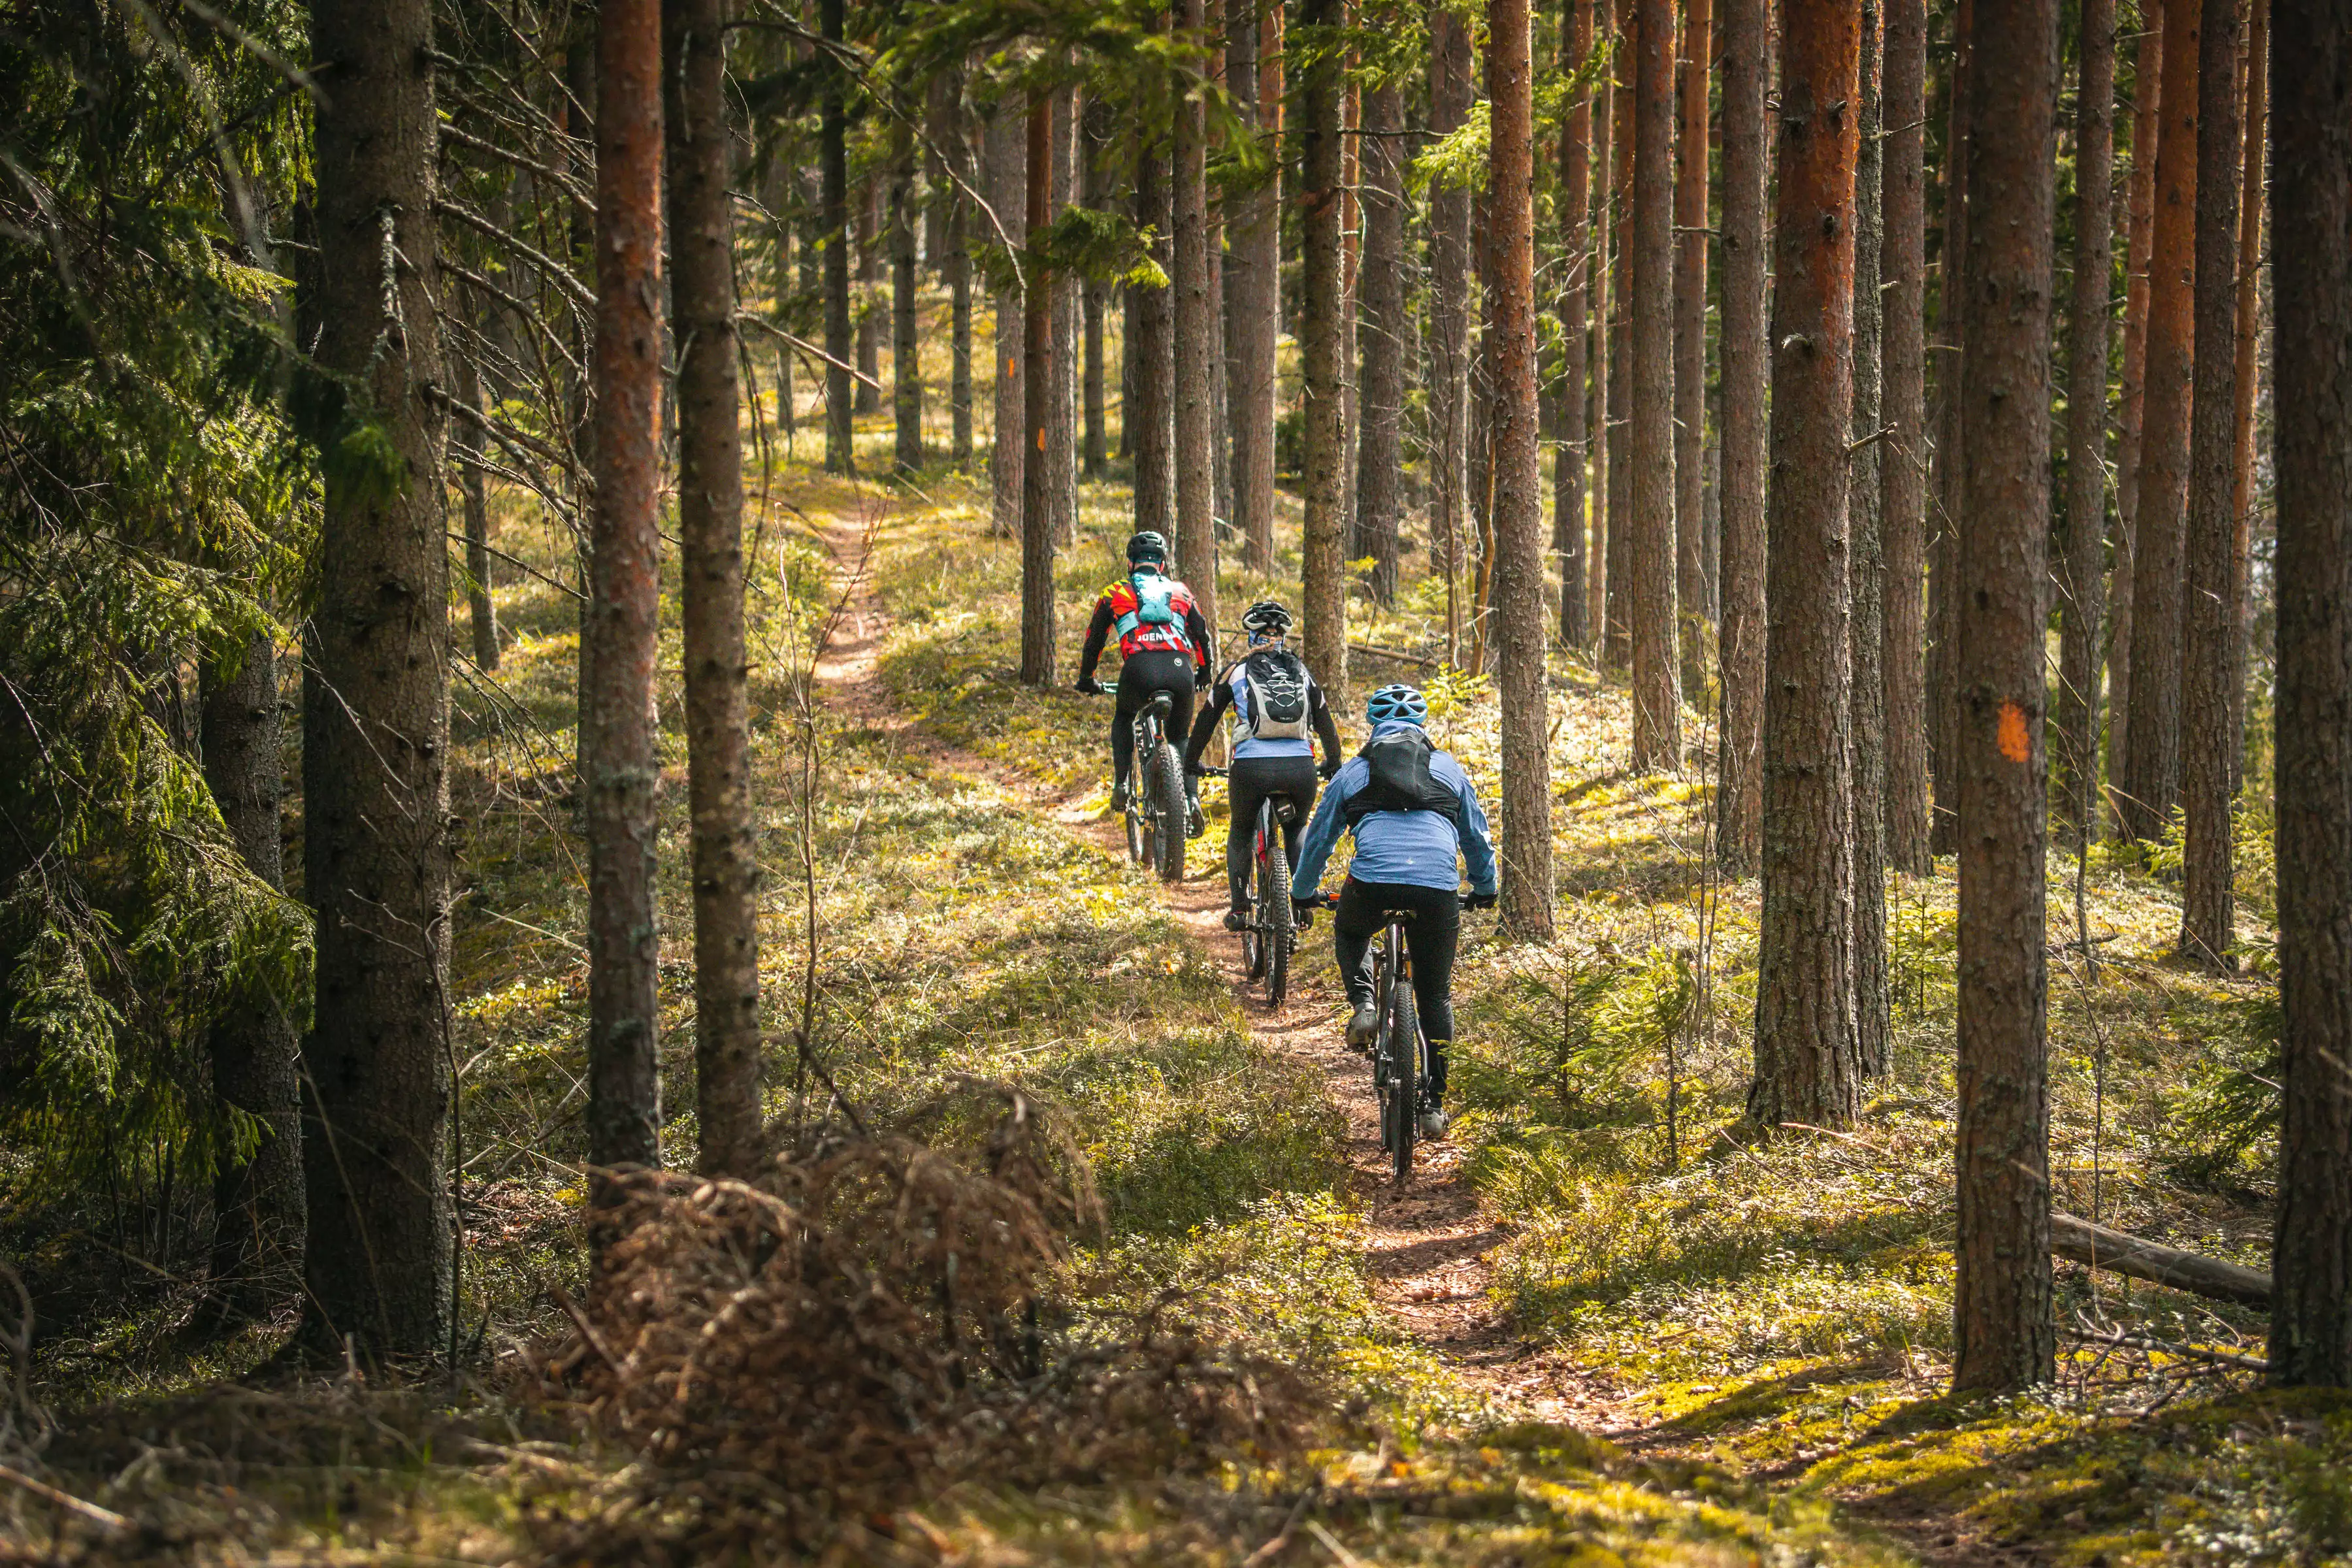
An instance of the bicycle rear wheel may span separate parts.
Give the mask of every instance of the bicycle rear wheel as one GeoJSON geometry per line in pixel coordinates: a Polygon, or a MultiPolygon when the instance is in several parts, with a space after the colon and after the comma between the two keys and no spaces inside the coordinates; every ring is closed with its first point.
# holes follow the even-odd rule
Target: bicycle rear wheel
{"type": "Polygon", "coordinates": [[[1392,977],[1381,1042],[1388,1058],[1388,1146],[1395,1179],[1400,1184],[1411,1178],[1416,1137],[1419,1091],[1419,1026],[1414,995],[1409,980],[1400,973],[1392,977]]]}
{"type": "Polygon", "coordinates": [[[1183,879],[1187,832],[1187,817],[1181,762],[1174,745],[1164,739],[1152,751],[1150,769],[1153,805],[1156,816],[1158,876],[1165,882],[1177,883],[1183,879]]]}
{"type": "Polygon", "coordinates": [[[1257,915],[1261,919],[1268,998],[1272,1007],[1280,1008],[1286,999],[1287,971],[1296,932],[1290,869],[1278,828],[1270,828],[1263,834],[1262,889],[1257,915]]]}

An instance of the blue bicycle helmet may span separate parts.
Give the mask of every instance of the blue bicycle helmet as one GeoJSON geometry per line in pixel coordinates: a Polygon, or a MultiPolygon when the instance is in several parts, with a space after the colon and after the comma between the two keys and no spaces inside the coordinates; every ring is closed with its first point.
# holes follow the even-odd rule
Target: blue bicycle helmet
{"type": "Polygon", "coordinates": [[[1375,725],[1393,721],[1400,721],[1417,725],[1424,724],[1427,717],[1427,706],[1422,693],[1411,685],[1391,684],[1381,688],[1371,694],[1367,705],[1367,720],[1375,725]]]}
{"type": "Polygon", "coordinates": [[[1126,546],[1127,558],[1131,566],[1148,563],[1164,567],[1170,550],[1167,539],[1156,531],[1145,530],[1132,535],[1126,546]]]}

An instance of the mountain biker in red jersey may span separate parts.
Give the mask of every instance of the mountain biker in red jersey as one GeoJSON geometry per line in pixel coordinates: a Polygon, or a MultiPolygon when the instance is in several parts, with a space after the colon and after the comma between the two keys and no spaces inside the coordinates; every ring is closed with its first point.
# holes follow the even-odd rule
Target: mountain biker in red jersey
{"type": "MultiPolygon", "coordinates": [[[[1134,533],[1127,546],[1129,574],[1108,586],[1097,598],[1082,654],[1076,689],[1095,694],[1102,689],[1094,673],[1110,635],[1117,631],[1122,660],[1111,731],[1114,779],[1111,809],[1123,812],[1129,800],[1134,746],[1131,721],[1155,691],[1167,691],[1172,700],[1167,732],[1172,745],[1191,729],[1194,692],[1208,682],[1211,634],[1187,585],[1167,574],[1168,541],[1155,531],[1134,533]]],[[[1204,830],[1196,778],[1187,775],[1188,834],[1198,837],[1204,830]]]]}

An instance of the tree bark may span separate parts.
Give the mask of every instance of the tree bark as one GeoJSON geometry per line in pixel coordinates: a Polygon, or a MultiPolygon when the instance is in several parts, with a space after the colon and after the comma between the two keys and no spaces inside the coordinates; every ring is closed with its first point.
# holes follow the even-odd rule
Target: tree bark
{"type": "Polygon", "coordinates": [[[2259,1271],[2153,1243],[2054,1210],[2050,1215],[2050,1250],[2053,1256],[2127,1277],[2145,1279],[2197,1295],[2257,1308],[2268,1308],[2273,1295],[2271,1277],[2259,1271]]]}
{"type": "Polygon", "coordinates": [[[1675,259],[1673,310],[1673,386],[1677,592],[1681,689],[1702,701],[1707,685],[1710,607],[1706,533],[1706,324],[1709,243],[1710,80],[1712,58],[1712,0],[1683,0],[1683,26],[1678,42],[1677,160],[1674,194],[1675,259]]]}
{"type": "Polygon", "coordinates": [[[1769,70],[1766,0],[1723,0],[1723,147],[1721,325],[1722,441],[1719,668],[1722,695],[1717,847],[1724,868],[1737,876],[1754,872],[1759,860],[1762,805],[1761,746],[1765,692],[1766,584],[1765,532],[1768,376],[1765,204],[1769,145],[1766,127],[1766,91],[1769,70]]]}
{"type": "Polygon", "coordinates": [[[1979,37],[2002,42],[1971,76],[1967,184],[1974,205],[2001,221],[1970,222],[1960,284],[1971,301],[1960,394],[1962,537],[1957,623],[1959,883],[1955,1390],[2019,1390],[2054,1376],[2048,1182],[2045,673],[2049,433],[2058,0],[1977,0],[1979,37]]]}
{"type": "Polygon", "coordinates": [[[2066,514],[2058,585],[2062,621],[2056,762],[2063,781],[2054,798],[2078,844],[2095,836],[2097,818],[2097,731],[2105,543],[2105,446],[2111,281],[2113,118],[2116,20],[2114,0],[2083,0],[2075,139],[2074,243],[2069,329],[2066,514]]]}
{"type": "Polygon", "coordinates": [[[1846,450],[1851,407],[1855,177],[1860,116],[1844,108],[1859,101],[1860,29],[1857,10],[1839,0],[1785,0],[1772,335],[1775,357],[1770,426],[1772,477],[1769,500],[1767,679],[1763,731],[1762,906],[1751,1116],[1769,1129],[1787,1122],[1841,1127],[1858,1112],[1861,1078],[1853,998],[1851,685],[1846,450]]]}
{"type": "MultiPolygon", "coordinates": [[[[1204,84],[1187,76],[1176,104],[1173,142],[1173,282],[1175,564],[1189,586],[1214,637],[1219,546],[1213,522],[1212,364],[1220,353],[1217,305],[1210,273],[1204,84]]],[[[1177,24],[1182,41],[1199,47],[1209,44],[1203,0],[1179,0],[1177,24]]]]}
{"type": "Polygon", "coordinates": [[[1546,656],[1545,531],[1541,499],[1534,264],[1534,112],[1529,0],[1489,0],[1486,77],[1491,104],[1489,209],[1494,285],[1495,592],[1502,757],[1501,916],[1507,931],[1520,940],[1547,941],[1552,932],[1553,871],[1546,656]]]}
{"type": "Polygon", "coordinates": [[[2344,111],[2352,96],[2352,5],[2344,0],[2273,0],[2272,47],[2274,342],[2279,672],[2276,702],[2279,952],[2284,1072],[2269,1358],[2274,1383],[2352,1387],[2352,1082],[2344,1067],[2352,1058],[2352,129],[2344,111]]]}
{"type": "MultiPolygon", "coordinates": [[[[1279,162],[1265,184],[1227,196],[1227,251],[1224,276],[1234,503],[1233,523],[1243,543],[1244,563],[1254,571],[1269,571],[1272,563],[1275,476],[1274,439],[1279,311],[1280,172],[1279,162]]],[[[1281,9],[1276,0],[1234,0],[1227,68],[1235,112],[1261,144],[1271,152],[1279,136],[1280,96],[1265,89],[1279,70],[1260,58],[1267,42],[1278,48],[1281,9]]]]}
{"type": "MultiPolygon", "coordinates": [[[[1303,252],[1301,315],[1304,423],[1303,653],[1335,710],[1347,706],[1342,490],[1343,437],[1341,391],[1341,86],[1337,60],[1319,58],[1303,73],[1298,83],[1303,174],[1303,252]]],[[[1330,26],[1339,19],[1337,0],[1304,0],[1297,17],[1301,26],[1330,26]]]]}
{"type": "MultiPolygon", "coordinates": [[[[993,397],[991,471],[992,534],[1011,538],[1020,531],[1024,496],[1026,380],[1023,359],[1025,325],[1022,295],[1010,289],[993,297],[993,397]]],[[[991,204],[1012,246],[1026,244],[1027,210],[1025,121],[1016,106],[1007,101],[998,107],[987,128],[991,204]]]]}
{"type": "Polygon", "coordinates": [[[922,432],[923,386],[920,367],[917,314],[918,258],[914,153],[911,139],[903,125],[896,134],[898,149],[889,177],[889,236],[892,305],[892,374],[896,471],[904,476],[919,471],[924,460],[922,432]]]}
{"type": "Polygon", "coordinates": [[[1634,144],[1632,234],[1628,254],[1632,300],[1631,426],[1631,524],[1628,549],[1633,710],[1633,766],[1637,773],[1679,770],[1682,689],[1676,654],[1678,626],[1674,358],[1675,249],[1674,246],[1675,25],[1673,0],[1634,0],[1637,26],[1633,47],[1634,144]]]}
{"type": "MultiPolygon", "coordinates": [[[[1470,194],[1465,189],[1437,185],[1429,193],[1430,268],[1430,362],[1428,374],[1433,455],[1431,546],[1433,568],[1445,575],[1447,660],[1459,663],[1461,635],[1459,577],[1465,562],[1464,538],[1469,509],[1470,374],[1468,321],[1470,194]]],[[[1467,118],[1472,101],[1470,44],[1465,23],[1440,2],[1428,12],[1431,41],[1430,133],[1438,140],[1451,134],[1467,118]]]]}
{"type": "MultiPolygon", "coordinates": [[[[1586,435],[1591,465],[1591,542],[1583,584],[1585,636],[1582,646],[1600,658],[1606,626],[1612,523],[1611,509],[1616,483],[1610,431],[1614,367],[1611,340],[1612,308],[1617,292],[1612,262],[1612,129],[1614,114],[1613,63],[1595,85],[1592,110],[1593,226],[1587,267],[1591,304],[1588,336],[1591,393],[1586,435]]],[[[1616,0],[1595,0],[1594,31],[1597,39],[1615,34],[1616,0]]]]}
{"type": "Polygon", "coordinates": [[[1958,721],[1957,681],[1957,578],[1962,545],[1958,494],[1963,458],[1958,389],[1966,361],[1969,300],[1958,283],[1968,242],[1971,208],[1967,182],[1969,161],[1949,150],[1966,148],[1969,140],[1976,33],[1973,0],[1958,0],[1956,11],[1944,172],[1945,195],[1939,260],[1938,349],[1933,413],[1936,443],[1929,474],[1934,513],[1929,540],[1926,702],[1930,765],[1929,847],[1936,854],[1955,850],[1958,765],[1953,751],[1958,721]]]}
{"type": "MultiPolygon", "coordinates": [[[[225,1157],[215,1179],[207,1308],[222,1322],[265,1320],[299,1292],[306,1234],[299,1048],[293,1020],[277,998],[241,997],[214,1024],[207,1041],[214,1094],[222,1103],[257,1120],[264,1132],[250,1159],[225,1157]]],[[[203,674],[202,748],[206,782],[234,846],[250,871],[267,886],[283,892],[279,695],[276,651],[268,634],[251,637],[239,665],[208,665],[203,674]]]]}
{"type": "MultiPolygon", "coordinates": [[[[1045,453],[1053,534],[1058,549],[1074,548],[1076,542],[1077,405],[1081,336],[1079,322],[1079,279],[1072,272],[1055,271],[1051,276],[1052,340],[1057,351],[1049,383],[1051,399],[1045,453]]],[[[1080,92],[1076,83],[1065,83],[1052,96],[1053,175],[1047,221],[1054,223],[1075,204],[1080,92]]]]}
{"type": "Polygon", "coordinates": [[[2181,955],[2217,972],[2231,967],[2234,919],[2231,774],[2238,746],[2231,687],[2237,672],[2237,613],[2241,596],[2235,571],[2235,351],[2242,141],[2238,10],[2234,0],[2206,0],[2200,36],[2194,355],[2189,491],[2184,563],[2181,762],[2186,837],[2181,955]]]}
{"type": "MultiPolygon", "coordinates": [[[[1108,285],[1091,275],[1082,282],[1081,307],[1083,342],[1082,403],[1083,416],[1082,472],[1089,480],[1104,478],[1108,455],[1105,322],[1108,285]]],[[[1099,98],[1090,99],[1079,122],[1081,203],[1092,209],[1107,208],[1107,178],[1102,166],[1102,130],[1107,129],[1108,107],[1099,98]]]]}
{"type": "Polygon", "coordinates": [[[1861,11],[1860,116],[1854,211],[1851,433],[1855,445],[1849,467],[1847,497],[1851,539],[1851,612],[1849,625],[1852,693],[1853,879],[1853,979],[1858,1056],[1865,1074],[1883,1079],[1892,1072],[1891,1020],[1887,974],[1885,831],[1885,734],[1883,637],[1885,583],[1881,504],[1882,321],[1883,166],[1880,14],[1877,0],[1865,0],[1861,11]]]}
{"type": "Polygon", "coordinates": [[[973,456],[971,264],[970,247],[971,202],[962,185],[976,183],[962,103],[961,70],[952,73],[945,97],[944,130],[948,147],[948,168],[962,184],[950,183],[934,199],[946,205],[942,253],[935,258],[949,288],[950,300],[950,398],[952,460],[959,472],[971,472],[973,456]]]}
{"type": "Polygon", "coordinates": [[[2152,840],[2160,836],[2179,798],[2184,551],[2194,329],[2200,0],[2171,0],[2166,14],[2143,418],[2136,514],[2129,740],[2120,805],[2123,830],[2127,837],[2152,840]]]}
{"type": "MultiPolygon", "coordinates": [[[[1342,99],[1341,173],[1341,315],[1339,356],[1342,434],[1340,454],[1343,563],[1364,556],[1356,484],[1360,432],[1360,388],[1354,373],[1358,361],[1360,258],[1361,90],[1355,75],[1360,58],[1358,49],[1349,47],[1344,64],[1346,78],[1342,99]]],[[[1341,24],[1352,30],[1357,25],[1358,0],[1341,0],[1341,24]]]]}
{"type": "Polygon", "coordinates": [[[2262,369],[2259,353],[2264,213],[2264,180],[2269,63],[2269,0],[2251,0],[2247,43],[2246,97],[2237,289],[2237,328],[2234,350],[2233,579],[2237,588],[2232,631],[2234,669],[2230,680],[2232,795],[2243,788],[2244,744],[2255,452],[2255,415],[2262,369]]]}
{"type": "MultiPolygon", "coordinates": [[[[1927,445],[1925,389],[1925,154],[1927,20],[1926,0],[1885,0],[1883,115],[1889,128],[1885,143],[1883,280],[1883,425],[1893,427],[1880,459],[1886,590],[1883,616],[1886,851],[1889,864],[1900,873],[1923,876],[1932,868],[1928,834],[1928,771],[1925,677],[1927,445]]],[[[1727,450],[1727,541],[1730,531],[1727,450]]]]}
{"type": "Polygon", "coordinates": [[[857,271],[856,338],[858,378],[855,394],[855,408],[857,413],[874,413],[879,408],[881,322],[878,298],[880,291],[878,231],[883,226],[880,209],[884,196],[882,182],[871,172],[860,183],[855,214],[854,235],[857,271]]]}
{"type": "MultiPolygon", "coordinates": [[[[1135,528],[1171,535],[1175,531],[1173,409],[1176,397],[1171,285],[1153,288],[1130,288],[1129,297],[1136,343],[1137,393],[1131,414],[1135,431],[1135,528]]],[[[1147,134],[1140,138],[1137,155],[1136,198],[1138,222],[1158,235],[1152,255],[1162,269],[1172,277],[1173,266],[1168,163],[1160,144],[1147,134]]]]}
{"type": "MultiPolygon", "coordinates": [[[[1022,681],[1032,686],[1050,685],[1055,674],[1055,610],[1053,567],[1056,542],[1047,449],[1053,397],[1052,378],[1059,373],[1053,333],[1052,273],[1031,258],[1023,299],[1024,427],[1029,433],[1023,465],[1022,552],[1022,681]]],[[[1032,93],[1026,129],[1026,177],[1027,226],[1031,233],[1042,232],[1050,220],[1055,156],[1051,89],[1032,93]]]]}
{"type": "MultiPolygon", "coordinates": [[[[826,470],[842,476],[855,473],[852,423],[854,395],[849,363],[853,351],[849,283],[850,226],[847,208],[845,79],[842,68],[828,52],[816,57],[823,73],[819,155],[821,241],[824,256],[826,440],[826,470]]],[[[826,43],[838,47],[844,39],[844,0],[820,0],[821,33],[826,43]]]]}
{"type": "Polygon", "coordinates": [[[2157,150],[2159,137],[2165,0],[2142,0],[2142,26],[2136,47],[2131,172],[2127,196],[2126,289],[2116,475],[2116,508],[2109,604],[2106,747],[2108,792],[2117,829],[2122,827],[2122,792],[2129,751],[2136,534],[2145,405],[2147,334],[2154,240],[2157,150]]]}
{"type": "MultiPolygon", "coordinates": [[[[486,482],[481,464],[482,427],[461,413],[450,423],[451,442],[457,448],[457,462],[463,508],[467,587],[474,665],[483,671],[496,671],[499,658],[499,636],[488,551],[486,482]]],[[[457,404],[479,416],[483,404],[478,365],[471,353],[460,352],[450,356],[457,404]]]]}
{"type": "Polygon", "coordinates": [[[315,109],[318,363],[359,398],[400,469],[388,485],[356,484],[329,474],[304,691],[305,894],[317,914],[315,1011],[301,1053],[308,1100],[302,1147],[310,1233],[304,1259],[306,1344],[340,1357],[349,1335],[370,1358],[442,1352],[452,1310],[451,1223],[445,1152],[451,1086],[446,1067],[448,626],[442,423],[426,395],[442,374],[433,205],[436,137],[431,8],[424,0],[318,0],[310,8],[310,53],[331,100],[315,109]]]}
{"type": "Polygon", "coordinates": [[[1633,474],[1631,392],[1633,228],[1634,91],[1632,79],[1641,17],[1634,0],[1618,0],[1620,41],[1613,70],[1612,139],[1616,253],[1609,327],[1608,534],[1606,542],[1602,650],[1604,667],[1613,671],[1630,671],[1633,658],[1630,618],[1633,474]]]}
{"type": "MultiPolygon", "coordinates": [[[[725,93],[726,0],[666,0],[663,10],[668,137],[667,183],[677,333],[679,426],[677,496],[694,916],[698,1171],[748,1177],[761,1164],[762,1130],[756,828],[751,793],[742,474],[729,123],[725,93]]],[[[900,196],[900,264],[910,273],[913,234],[900,196]]],[[[898,367],[902,381],[911,359],[902,324],[898,367]]]]}
{"type": "Polygon", "coordinates": [[[1374,87],[1366,94],[1363,171],[1365,240],[1360,316],[1361,427],[1356,494],[1365,552],[1373,561],[1370,587],[1377,603],[1392,604],[1398,579],[1404,386],[1404,343],[1410,329],[1404,293],[1403,108],[1402,89],[1391,80],[1374,87]]]}
{"type": "MultiPolygon", "coordinates": [[[[1595,294],[1590,216],[1593,95],[1588,90],[1574,96],[1559,143],[1559,192],[1565,276],[1558,305],[1564,349],[1556,414],[1559,444],[1555,461],[1553,546],[1560,562],[1559,637],[1564,646],[1578,649],[1587,646],[1587,466],[1590,451],[1586,430],[1591,305],[1595,294]]],[[[1575,72],[1592,52],[1594,30],[1594,0],[1570,0],[1561,48],[1562,73],[1575,72]]]]}

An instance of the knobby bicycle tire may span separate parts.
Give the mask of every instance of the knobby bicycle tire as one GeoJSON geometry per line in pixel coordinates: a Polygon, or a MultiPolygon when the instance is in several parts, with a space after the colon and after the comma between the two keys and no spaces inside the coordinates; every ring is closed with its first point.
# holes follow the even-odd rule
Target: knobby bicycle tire
{"type": "Polygon", "coordinates": [[[1158,874],[1162,881],[1175,884],[1183,879],[1187,835],[1187,825],[1181,766],[1175,746],[1163,739],[1153,750],[1150,763],[1151,786],[1156,815],[1158,874]]]}
{"type": "MultiPolygon", "coordinates": [[[[1409,1179],[1412,1166],[1418,1112],[1420,1037],[1416,1002],[1409,978],[1399,973],[1392,958],[1390,974],[1390,990],[1383,1042],[1390,1053],[1389,1080],[1393,1132],[1390,1144],[1393,1174],[1400,1184],[1409,1179]]],[[[1402,934],[1394,928],[1391,929],[1391,940],[1402,934]]]]}
{"type": "Polygon", "coordinates": [[[1268,824],[1262,838],[1264,857],[1263,893],[1258,912],[1265,953],[1267,993],[1270,1005],[1279,1009],[1286,999],[1288,963],[1295,942],[1295,917],[1291,903],[1292,887],[1290,871],[1279,827],[1272,823],[1272,807],[1266,807],[1261,819],[1268,824]]]}

